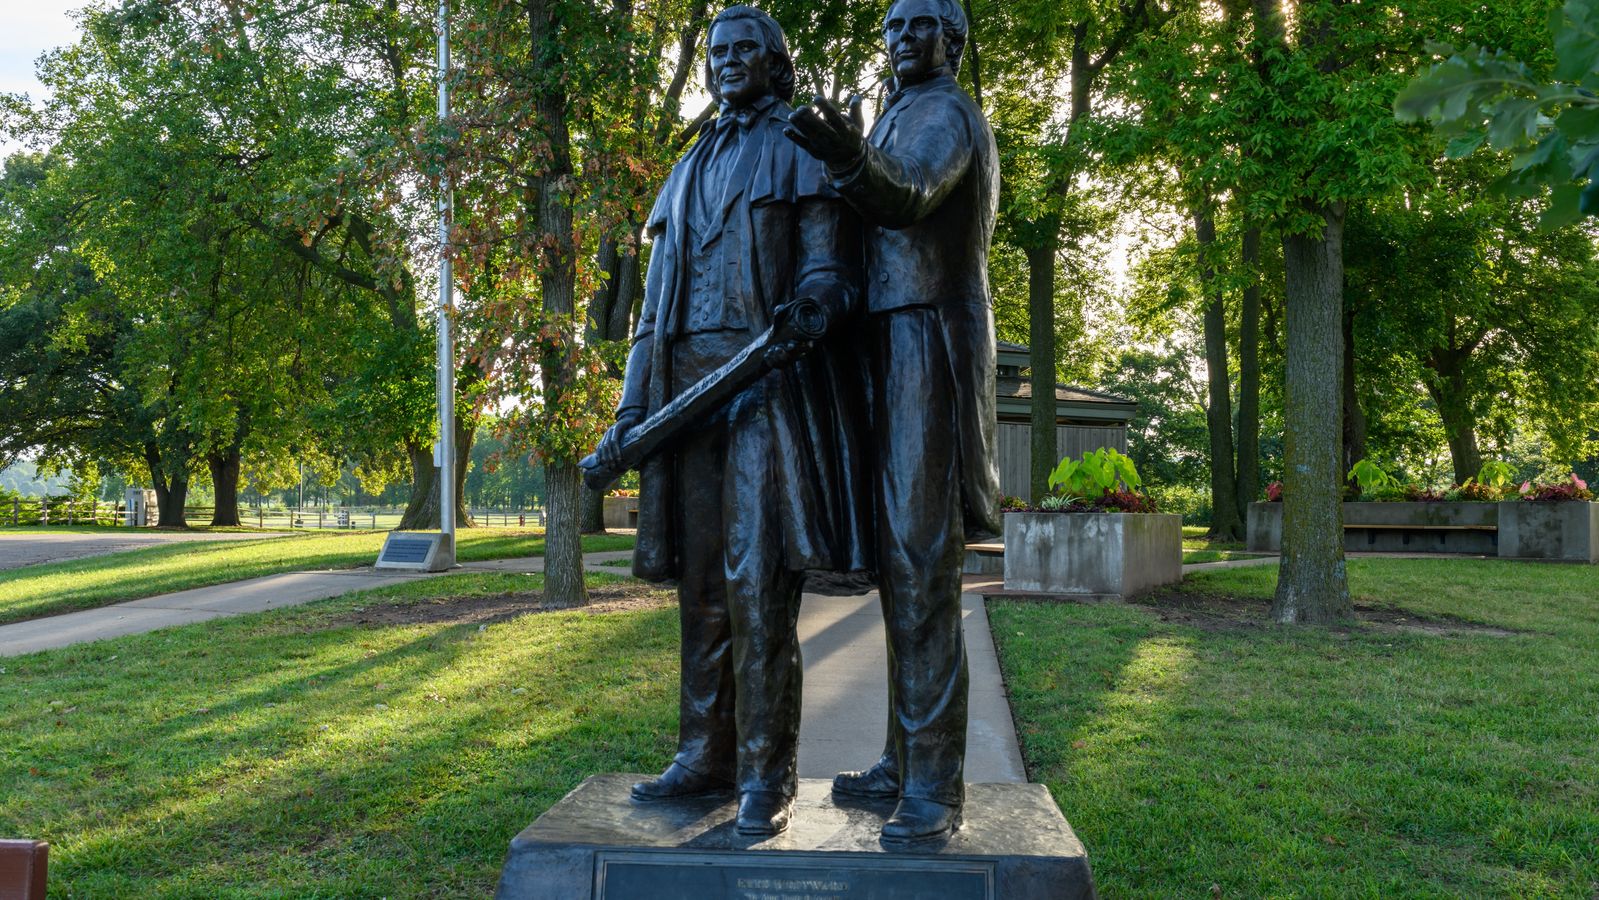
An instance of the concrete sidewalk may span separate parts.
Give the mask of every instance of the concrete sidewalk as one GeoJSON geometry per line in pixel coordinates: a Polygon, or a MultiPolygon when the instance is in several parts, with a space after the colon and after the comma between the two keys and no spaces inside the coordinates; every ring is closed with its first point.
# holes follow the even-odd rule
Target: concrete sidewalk
{"type": "MultiPolygon", "coordinates": [[[[445,574],[410,572],[363,567],[354,569],[292,572],[144,598],[110,606],[0,626],[0,658],[19,655],[225,617],[289,607],[359,591],[445,574]]],[[[452,571],[543,572],[543,557],[530,557],[467,563],[452,571]]],[[[631,557],[631,550],[585,554],[586,571],[627,575],[626,567],[606,566],[601,563],[631,557]]]]}
{"type": "MultiPolygon", "coordinates": [[[[831,778],[840,771],[865,769],[876,761],[883,748],[887,722],[888,693],[885,632],[878,594],[861,597],[830,597],[810,594],[803,597],[799,626],[804,664],[804,691],[798,766],[802,778],[831,778]]],[[[1023,782],[1027,780],[982,598],[968,593],[961,598],[970,679],[966,777],[969,782],[1023,782]]]]}

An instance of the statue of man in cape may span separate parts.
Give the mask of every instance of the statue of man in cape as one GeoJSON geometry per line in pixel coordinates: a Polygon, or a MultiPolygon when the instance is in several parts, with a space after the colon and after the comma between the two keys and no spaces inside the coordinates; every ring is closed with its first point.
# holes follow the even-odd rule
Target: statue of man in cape
{"type": "Polygon", "coordinates": [[[822,164],[785,138],[795,73],[781,26],[761,10],[739,4],[718,14],[709,33],[706,79],[721,110],[670,174],[645,225],[652,242],[643,307],[626,370],[617,420],[594,455],[615,462],[628,431],[726,364],[771,326],[779,309],[799,299],[824,311],[827,335],[810,348],[778,348],[781,365],[640,466],[640,507],[634,573],[644,579],[677,582],[682,628],[679,751],[660,777],[633,786],[639,802],[738,790],[737,830],[750,835],[774,835],[788,825],[795,793],[801,670],[796,624],[805,572],[870,570],[870,488],[863,474],[864,392],[856,352],[835,333],[858,306],[860,240],[855,216],[832,187],[822,164]]]}

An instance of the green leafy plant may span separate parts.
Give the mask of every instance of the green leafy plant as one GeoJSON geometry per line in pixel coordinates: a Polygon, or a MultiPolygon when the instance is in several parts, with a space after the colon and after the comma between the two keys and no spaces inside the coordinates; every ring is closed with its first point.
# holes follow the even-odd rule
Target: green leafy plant
{"type": "Polygon", "coordinates": [[[1354,464],[1347,477],[1352,482],[1358,483],[1361,493],[1369,499],[1395,499],[1404,497],[1403,486],[1400,481],[1369,459],[1363,459],[1354,464]]]}
{"type": "Polygon", "coordinates": [[[1502,461],[1490,460],[1484,463],[1475,479],[1477,484],[1503,491],[1514,484],[1514,470],[1512,466],[1502,461]]]}
{"type": "Polygon", "coordinates": [[[1081,459],[1063,458],[1049,477],[1048,483],[1051,490],[1066,497],[1094,501],[1116,490],[1119,483],[1124,490],[1133,491],[1142,483],[1132,460],[1113,448],[1102,448],[1085,454],[1081,459]]]}

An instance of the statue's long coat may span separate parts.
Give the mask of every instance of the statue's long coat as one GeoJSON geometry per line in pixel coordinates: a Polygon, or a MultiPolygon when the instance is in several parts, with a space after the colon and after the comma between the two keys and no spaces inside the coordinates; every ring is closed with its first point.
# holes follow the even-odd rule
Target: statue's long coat
{"type": "MultiPolygon", "coordinates": [[[[987,257],[996,220],[999,172],[994,137],[980,109],[950,74],[942,74],[899,92],[871,130],[869,150],[857,169],[834,181],[834,186],[865,219],[865,308],[872,314],[919,306],[937,309],[954,375],[956,419],[951,428],[958,435],[963,502],[967,531],[999,531],[999,485],[996,438],[996,347],[987,257]]],[[[874,428],[894,428],[893,422],[875,422],[874,428]]]]}
{"type": "MultiPolygon", "coordinates": [[[[747,146],[731,176],[722,214],[727,257],[749,261],[739,267],[747,308],[755,312],[750,338],[768,328],[773,310],[799,295],[816,299],[830,311],[830,336],[805,358],[768,376],[765,384],[775,453],[760,496],[740,500],[775,505],[784,528],[784,556],[788,569],[851,572],[871,569],[870,488],[864,472],[863,444],[866,421],[860,361],[850,348],[848,319],[857,313],[860,240],[854,215],[827,185],[824,168],[781,134],[791,107],[779,101],[763,112],[745,139],[747,146]]],[[[712,143],[702,138],[673,168],[645,225],[652,242],[638,340],[651,342],[646,411],[653,413],[671,399],[671,345],[681,330],[689,278],[686,209],[698,158],[712,143]]],[[[675,483],[672,453],[668,450],[645,462],[640,469],[641,490],[634,573],[651,581],[676,578],[678,544],[694,537],[674,533],[673,498],[684,486],[675,483]]]]}

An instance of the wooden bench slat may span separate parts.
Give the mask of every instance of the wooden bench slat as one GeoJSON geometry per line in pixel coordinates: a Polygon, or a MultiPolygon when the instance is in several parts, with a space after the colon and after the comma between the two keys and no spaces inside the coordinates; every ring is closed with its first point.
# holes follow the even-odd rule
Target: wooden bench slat
{"type": "Polygon", "coordinates": [[[1437,531],[1498,531],[1497,525],[1421,525],[1399,524],[1359,524],[1347,523],[1343,526],[1346,530],[1355,529],[1388,530],[1437,531]]]}

